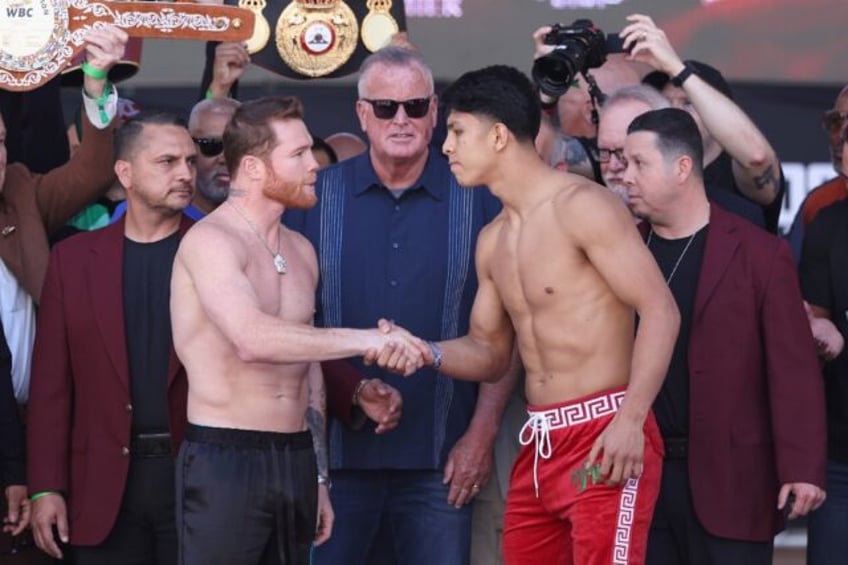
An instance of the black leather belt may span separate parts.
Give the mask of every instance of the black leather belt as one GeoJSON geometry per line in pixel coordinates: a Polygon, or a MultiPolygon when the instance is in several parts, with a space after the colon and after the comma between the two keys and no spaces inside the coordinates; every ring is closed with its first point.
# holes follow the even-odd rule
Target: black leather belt
{"type": "Polygon", "coordinates": [[[171,438],[169,433],[156,433],[152,434],[140,434],[136,435],[131,438],[130,451],[131,456],[143,458],[171,457],[171,438]]]}
{"type": "Polygon", "coordinates": [[[664,438],[665,454],[665,459],[674,460],[684,460],[688,458],[688,438],[664,438]]]}

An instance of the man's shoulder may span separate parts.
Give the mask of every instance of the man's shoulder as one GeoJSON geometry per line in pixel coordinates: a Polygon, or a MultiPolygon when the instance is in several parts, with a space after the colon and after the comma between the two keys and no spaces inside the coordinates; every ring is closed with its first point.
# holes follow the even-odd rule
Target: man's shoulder
{"type": "Polygon", "coordinates": [[[811,222],[810,226],[815,225],[819,226],[840,227],[846,223],[846,215],[848,215],[848,198],[831,202],[820,208],[811,222]]]}
{"type": "Polygon", "coordinates": [[[317,173],[316,189],[323,189],[330,183],[339,179],[343,179],[354,172],[358,167],[362,167],[364,164],[363,160],[368,158],[366,154],[362,154],[328,166],[319,170],[317,173]]]}
{"type": "Polygon", "coordinates": [[[583,217],[590,210],[589,219],[595,216],[600,207],[605,208],[610,207],[616,210],[623,208],[619,197],[605,187],[580,175],[561,171],[552,170],[546,185],[547,189],[551,191],[551,202],[558,207],[558,212],[583,217]]]}
{"type": "Polygon", "coordinates": [[[66,238],[56,244],[53,248],[53,253],[64,258],[67,257],[80,257],[92,251],[96,251],[113,240],[123,238],[123,230],[115,223],[93,230],[85,231],[81,231],[66,238]]]}
{"type": "Polygon", "coordinates": [[[3,196],[5,200],[35,199],[36,194],[31,185],[36,182],[38,176],[33,173],[22,163],[16,162],[10,164],[6,167],[5,178],[3,189],[3,196]]]}
{"type": "Polygon", "coordinates": [[[197,221],[191,221],[190,225],[181,238],[180,247],[180,252],[185,253],[184,248],[191,248],[196,245],[213,248],[219,250],[216,246],[223,245],[227,246],[229,242],[239,239],[231,236],[234,235],[232,228],[219,217],[219,208],[197,221]]]}
{"type": "Polygon", "coordinates": [[[848,186],[846,186],[846,180],[842,177],[837,177],[820,185],[809,192],[802,204],[802,211],[806,225],[810,224],[817,216],[822,211],[831,205],[842,201],[848,198],[848,186]]]}
{"type": "Polygon", "coordinates": [[[733,238],[737,240],[742,247],[751,251],[745,255],[750,259],[760,260],[770,263],[782,252],[791,258],[791,252],[786,240],[721,207],[717,207],[713,214],[712,224],[709,232],[713,234],[713,228],[725,226],[727,232],[732,234],[733,238]]]}

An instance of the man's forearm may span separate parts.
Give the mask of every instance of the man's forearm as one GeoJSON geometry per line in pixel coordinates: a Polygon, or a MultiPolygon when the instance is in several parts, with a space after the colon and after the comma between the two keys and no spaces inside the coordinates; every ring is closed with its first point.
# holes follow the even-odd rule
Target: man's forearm
{"type": "Polygon", "coordinates": [[[685,90],[707,130],[736,163],[737,179],[741,181],[740,188],[749,198],[761,204],[766,205],[772,202],[777,194],[779,186],[779,164],[773,149],[765,137],[745,112],[734,102],[713,88],[701,79],[694,76],[684,83],[685,90]]]}
{"type": "Polygon", "coordinates": [[[646,418],[666,376],[679,329],[680,315],[670,294],[668,299],[648,310],[640,312],[639,328],[635,339],[630,379],[625,397],[620,410],[621,415],[642,423],[646,418]]]}
{"type": "Polygon", "coordinates": [[[511,347],[507,344],[480,343],[468,335],[457,339],[439,342],[438,344],[443,354],[442,364],[439,370],[441,373],[460,380],[495,382],[504,375],[508,366],[511,347]]]}
{"type": "Polygon", "coordinates": [[[326,434],[326,394],[323,377],[319,364],[313,363],[310,367],[309,378],[309,402],[306,415],[307,424],[312,435],[319,477],[328,477],[328,454],[326,434]]]}
{"type": "Polygon", "coordinates": [[[513,350],[508,367],[501,377],[495,382],[489,383],[481,383],[472,419],[466,432],[480,437],[485,441],[493,442],[498,433],[506,406],[517,383],[521,364],[516,345],[513,350]]]}

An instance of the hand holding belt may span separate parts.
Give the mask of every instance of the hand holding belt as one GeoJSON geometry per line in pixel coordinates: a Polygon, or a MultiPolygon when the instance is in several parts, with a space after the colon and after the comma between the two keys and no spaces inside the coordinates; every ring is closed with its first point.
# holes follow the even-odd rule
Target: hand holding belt
{"type": "Polygon", "coordinates": [[[62,71],[73,57],[82,50],[88,30],[108,23],[124,29],[130,36],[141,37],[233,41],[245,40],[251,36],[255,19],[253,12],[235,7],[177,2],[141,2],[66,0],[41,0],[38,4],[14,0],[0,0],[0,37],[7,38],[0,47],[0,88],[16,91],[32,90],[62,71]]]}

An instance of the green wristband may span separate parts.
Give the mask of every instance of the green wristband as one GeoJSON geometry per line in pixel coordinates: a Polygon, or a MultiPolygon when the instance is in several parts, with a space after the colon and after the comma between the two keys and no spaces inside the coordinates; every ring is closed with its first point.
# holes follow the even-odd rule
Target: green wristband
{"type": "Polygon", "coordinates": [[[53,494],[59,494],[55,491],[43,491],[33,495],[30,497],[30,501],[34,502],[40,498],[53,494]]]}
{"type": "Polygon", "coordinates": [[[106,79],[108,75],[108,71],[101,70],[93,67],[87,61],[83,61],[80,68],[84,74],[92,78],[97,80],[101,80],[106,79]]]}

